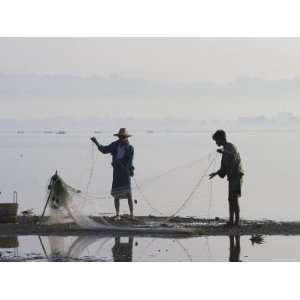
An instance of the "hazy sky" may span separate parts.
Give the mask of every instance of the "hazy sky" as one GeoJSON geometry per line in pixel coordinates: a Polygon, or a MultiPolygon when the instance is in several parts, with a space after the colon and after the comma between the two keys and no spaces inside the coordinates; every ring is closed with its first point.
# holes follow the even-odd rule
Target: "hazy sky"
{"type": "Polygon", "coordinates": [[[242,116],[269,115],[281,112],[292,112],[297,114],[299,110],[300,88],[300,39],[278,38],[274,39],[178,38],[0,38],[0,102],[2,106],[0,117],[21,118],[40,118],[58,116],[79,118],[101,117],[168,118],[218,119],[235,118],[242,116]],[[75,76],[88,77],[83,80],[75,76]],[[62,74],[69,76],[51,76],[62,74]]]}
{"type": "Polygon", "coordinates": [[[20,73],[25,74],[30,73],[45,74],[62,73],[87,76],[94,75],[107,76],[114,74],[126,77],[135,77],[156,80],[197,81],[228,81],[243,77],[260,77],[266,79],[276,79],[292,77],[300,74],[300,39],[229,39],[173,38],[9,38],[1,38],[0,43],[1,54],[0,59],[0,67],[1,73],[20,73]]]}

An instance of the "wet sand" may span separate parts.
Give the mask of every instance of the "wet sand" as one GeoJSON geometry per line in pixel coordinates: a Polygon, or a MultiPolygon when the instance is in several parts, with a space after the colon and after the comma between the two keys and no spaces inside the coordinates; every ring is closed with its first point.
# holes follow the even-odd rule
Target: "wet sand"
{"type": "MultiPolygon", "coordinates": [[[[300,222],[278,222],[270,220],[242,220],[240,227],[227,228],[225,225],[226,220],[218,218],[212,219],[204,219],[189,217],[176,217],[164,224],[166,217],[150,216],[137,216],[133,221],[127,216],[123,216],[121,220],[117,221],[110,217],[106,217],[107,221],[113,225],[96,230],[88,229],[82,229],[74,223],[56,224],[47,224],[48,218],[46,217],[42,218],[37,216],[31,217],[18,217],[18,222],[15,224],[0,224],[0,236],[21,235],[80,235],[101,234],[113,236],[123,236],[133,235],[137,236],[170,237],[199,236],[236,235],[251,235],[255,234],[270,235],[300,235],[300,222]]],[[[97,217],[92,218],[97,221],[97,217]]]]}

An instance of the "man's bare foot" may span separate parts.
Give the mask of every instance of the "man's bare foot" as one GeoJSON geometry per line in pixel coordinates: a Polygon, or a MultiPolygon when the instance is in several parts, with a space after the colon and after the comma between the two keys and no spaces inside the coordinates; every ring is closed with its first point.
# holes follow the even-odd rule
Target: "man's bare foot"
{"type": "Polygon", "coordinates": [[[120,215],[117,215],[113,218],[116,220],[121,220],[121,219],[120,215]]]}

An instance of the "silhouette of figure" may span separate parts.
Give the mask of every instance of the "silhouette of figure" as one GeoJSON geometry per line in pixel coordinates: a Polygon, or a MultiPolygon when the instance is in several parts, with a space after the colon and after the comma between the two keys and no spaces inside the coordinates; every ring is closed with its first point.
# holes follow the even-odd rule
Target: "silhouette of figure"
{"type": "Polygon", "coordinates": [[[241,158],[237,149],[233,144],[228,142],[226,138],[226,134],[224,130],[219,130],[214,133],[212,137],[213,139],[219,147],[222,146],[222,149],[218,149],[217,152],[222,154],[222,158],[221,165],[220,169],[216,172],[210,174],[209,177],[211,179],[217,175],[223,178],[227,175],[228,183],[228,190],[229,212],[229,221],[226,225],[230,227],[234,225],[239,226],[240,217],[239,198],[241,195],[242,180],[244,175],[244,172],[241,163],[241,158]],[[234,216],[235,218],[235,224],[234,221],[234,216]]]}
{"type": "Polygon", "coordinates": [[[240,236],[238,235],[233,235],[235,236],[230,235],[229,237],[230,243],[230,249],[229,258],[229,262],[241,262],[240,257],[240,249],[241,251],[240,244],[240,236]]]}
{"type": "Polygon", "coordinates": [[[91,140],[97,147],[100,152],[104,154],[112,154],[113,179],[111,191],[111,195],[114,197],[114,201],[116,212],[116,218],[120,220],[119,208],[120,210],[120,199],[127,199],[130,211],[130,215],[133,219],[133,205],[131,187],[131,179],[134,175],[134,168],[133,164],[134,150],[133,146],[130,144],[128,138],[132,136],[127,132],[126,128],[121,128],[118,133],[114,134],[119,139],[106,146],[99,144],[96,138],[92,136],[91,140]]]}
{"type": "Polygon", "coordinates": [[[115,243],[112,249],[113,258],[115,262],[132,262],[133,242],[134,239],[131,235],[127,243],[121,243],[120,238],[121,237],[115,237],[115,243]]]}

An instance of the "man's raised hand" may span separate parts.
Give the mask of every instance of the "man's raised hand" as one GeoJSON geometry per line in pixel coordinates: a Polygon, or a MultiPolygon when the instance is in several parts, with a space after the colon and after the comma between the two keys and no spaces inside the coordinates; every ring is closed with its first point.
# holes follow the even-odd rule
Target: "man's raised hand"
{"type": "Polygon", "coordinates": [[[95,138],[97,137],[91,137],[90,140],[97,145],[98,143],[97,139],[95,138]]]}

